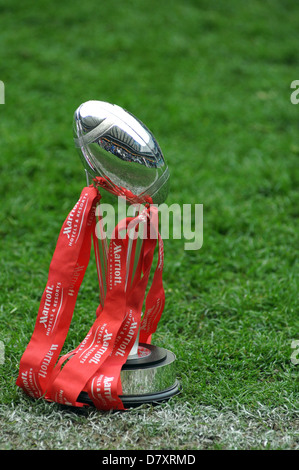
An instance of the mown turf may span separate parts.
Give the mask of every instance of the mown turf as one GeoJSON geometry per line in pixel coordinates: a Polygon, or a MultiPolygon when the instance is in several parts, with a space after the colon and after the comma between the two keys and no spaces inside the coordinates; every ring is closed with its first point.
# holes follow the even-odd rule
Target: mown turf
{"type": "MultiPolygon", "coordinates": [[[[30,338],[61,223],[76,201],[85,182],[82,166],[72,142],[72,117],[77,105],[89,99],[100,99],[119,104],[143,120],[154,133],[163,149],[171,174],[171,189],[167,203],[204,204],[203,247],[197,251],[184,251],[184,240],[165,240],[165,273],[166,307],[153,342],[176,352],[178,372],[183,388],[182,394],[173,401],[173,408],[189,402],[199,416],[202,406],[237,413],[241,406],[257,414],[261,407],[286,409],[290,414],[298,412],[298,365],[291,363],[292,341],[299,340],[298,302],[298,206],[299,107],[290,103],[290,83],[298,78],[298,46],[299,6],[293,1],[181,1],[122,2],[115,0],[106,2],[10,1],[0,1],[0,78],[5,84],[5,105],[0,105],[1,237],[0,340],[5,344],[5,362],[0,367],[1,386],[0,399],[3,406],[25,406],[15,385],[20,358],[30,338]]],[[[66,349],[77,345],[91,325],[98,300],[95,267],[91,262],[81,289],[66,349]]],[[[11,447],[21,442],[2,426],[2,439],[11,447]]],[[[289,420],[283,435],[294,434],[294,420],[289,420]]],[[[292,437],[286,446],[298,448],[298,438],[292,437]]],[[[158,434],[163,443],[163,431],[159,428],[158,434]]],[[[241,448],[245,441],[243,428],[241,448]]],[[[47,414],[47,406],[40,411],[47,414]]]]}

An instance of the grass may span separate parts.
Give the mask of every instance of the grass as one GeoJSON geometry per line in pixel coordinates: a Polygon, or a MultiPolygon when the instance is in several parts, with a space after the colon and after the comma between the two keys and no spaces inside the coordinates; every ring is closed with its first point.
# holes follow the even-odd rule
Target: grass
{"type": "MultiPolygon", "coordinates": [[[[290,103],[290,83],[298,77],[297,33],[299,25],[299,7],[292,1],[208,1],[122,2],[115,0],[101,4],[96,1],[64,3],[56,1],[0,1],[0,78],[5,84],[5,105],[0,105],[0,150],[2,204],[0,213],[1,253],[0,336],[5,346],[5,362],[0,367],[0,449],[57,448],[138,449],[298,449],[298,366],[291,362],[291,341],[299,339],[298,304],[298,158],[299,152],[298,123],[299,107],[290,103]],[[181,394],[166,405],[156,408],[143,408],[122,415],[90,411],[79,413],[25,397],[15,386],[20,358],[31,336],[49,265],[63,220],[76,201],[85,182],[82,166],[72,142],[72,115],[78,105],[89,99],[99,99],[119,104],[143,120],[155,134],[162,148],[171,173],[171,189],[167,203],[202,203],[204,208],[204,245],[199,251],[185,251],[182,240],[165,240],[165,273],[166,307],[153,342],[176,352],[178,373],[183,389],[181,394]]],[[[76,346],[91,324],[98,299],[95,270],[91,262],[81,289],[66,347],[76,346]]]]}

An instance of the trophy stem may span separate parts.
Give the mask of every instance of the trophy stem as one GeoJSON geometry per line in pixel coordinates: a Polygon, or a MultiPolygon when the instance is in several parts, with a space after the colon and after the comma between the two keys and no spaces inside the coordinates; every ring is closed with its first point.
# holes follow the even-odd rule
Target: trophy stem
{"type": "MultiPolygon", "coordinates": [[[[96,231],[98,242],[95,246],[96,252],[97,273],[98,273],[100,296],[100,302],[103,308],[107,291],[108,245],[101,210],[100,202],[97,207],[97,211],[98,219],[96,231]]],[[[136,227],[132,228],[129,234],[129,241],[127,257],[126,288],[132,285],[142,250],[143,239],[140,235],[144,228],[144,222],[140,222],[136,227]]],[[[139,331],[135,342],[129,356],[138,354],[139,331]]],[[[86,170],[87,183],[89,184],[89,176],[86,170]]],[[[139,207],[136,213],[136,216],[139,212],[139,207]]]]}
{"type": "Polygon", "coordinates": [[[107,281],[108,259],[108,247],[107,240],[102,219],[101,207],[98,203],[97,210],[98,217],[97,230],[96,234],[98,239],[98,243],[96,247],[97,253],[96,259],[97,263],[97,269],[99,282],[100,296],[100,302],[103,308],[107,291],[107,281]]]}
{"type": "MultiPolygon", "coordinates": [[[[96,259],[97,271],[99,283],[99,291],[100,303],[103,308],[107,290],[107,276],[108,254],[108,247],[107,240],[102,219],[102,215],[100,203],[97,204],[96,212],[98,216],[98,222],[96,228],[96,234],[98,241],[97,245],[94,241],[94,246],[96,253],[96,259]]],[[[88,186],[91,184],[89,175],[86,169],[85,170],[87,185],[88,186]]]]}
{"type": "MultiPolygon", "coordinates": [[[[144,223],[141,222],[137,227],[132,229],[130,233],[128,254],[127,261],[127,269],[126,288],[133,283],[134,278],[141,253],[142,248],[143,240],[140,236],[141,231],[144,230],[144,223]],[[137,230],[139,232],[137,235],[137,230]]],[[[134,344],[128,356],[128,359],[134,358],[138,354],[139,340],[140,330],[139,330],[134,344]]],[[[136,214],[136,216],[139,212],[139,209],[136,214]]]]}

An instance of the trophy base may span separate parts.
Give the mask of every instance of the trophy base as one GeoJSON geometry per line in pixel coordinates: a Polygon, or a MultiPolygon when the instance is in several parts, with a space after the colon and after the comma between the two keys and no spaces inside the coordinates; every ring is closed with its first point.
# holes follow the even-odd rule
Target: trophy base
{"type": "MultiPolygon", "coordinates": [[[[129,356],[121,371],[122,394],[120,397],[125,408],[131,408],[139,406],[143,404],[158,404],[168,400],[180,392],[180,385],[176,378],[175,361],[176,357],[172,352],[160,347],[149,344],[144,344],[140,343],[136,354],[129,356]]],[[[85,391],[78,396],[78,401],[93,406],[93,402],[85,391]]]]}

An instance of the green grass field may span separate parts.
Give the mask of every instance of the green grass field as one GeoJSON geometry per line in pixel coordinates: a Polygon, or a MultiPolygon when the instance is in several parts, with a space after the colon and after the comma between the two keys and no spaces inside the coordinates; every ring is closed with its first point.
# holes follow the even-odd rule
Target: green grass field
{"type": "MultiPolygon", "coordinates": [[[[292,362],[292,342],[299,340],[298,301],[299,107],[290,102],[291,82],[299,78],[299,5],[293,0],[253,1],[234,0],[140,1],[78,2],[0,0],[0,79],[5,83],[5,104],[0,106],[1,222],[0,340],[4,345],[5,357],[0,366],[0,449],[299,449],[298,390],[299,364],[292,362]],[[41,401],[33,401],[14,386],[21,356],[30,339],[59,231],[66,216],[77,200],[86,179],[73,143],[72,128],[73,113],[80,104],[91,98],[119,104],[145,122],[159,141],[171,173],[169,204],[204,204],[203,248],[196,251],[184,251],[184,240],[165,240],[165,272],[166,307],[152,343],[176,351],[178,375],[182,385],[182,393],[160,408],[142,407],[127,413],[104,413],[92,410],[78,412],[41,401]]],[[[80,291],[66,346],[67,351],[81,341],[91,325],[98,300],[97,281],[94,263],[90,263],[80,291]]]]}

